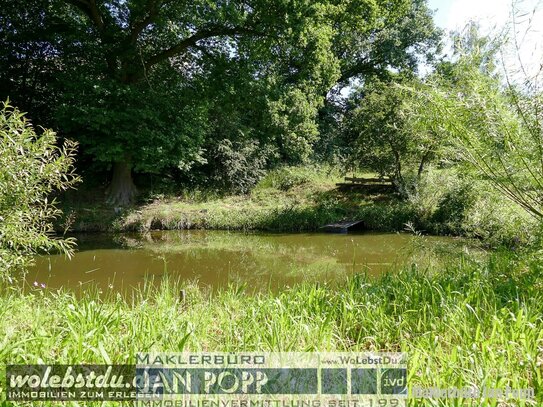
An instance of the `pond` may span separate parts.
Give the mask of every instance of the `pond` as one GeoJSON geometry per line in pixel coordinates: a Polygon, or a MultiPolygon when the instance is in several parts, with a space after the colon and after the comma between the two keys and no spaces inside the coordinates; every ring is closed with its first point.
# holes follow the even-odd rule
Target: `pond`
{"type": "Polygon", "coordinates": [[[165,231],[140,234],[106,235],[78,235],[78,250],[71,260],[60,255],[38,256],[26,279],[30,286],[36,282],[54,289],[62,287],[83,292],[87,287],[96,286],[101,290],[123,291],[131,287],[135,287],[152,277],[156,283],[166,275],[189,282],[194,282],[204,287],[219,288],[234,284],[243,284],[253,290],[280,289],[303,281],[336,283],[355,273],[367,273],[371,276],[377,276],[396,266],[411,262],[422,262],[430,260],[428,248],[453,247],[458,251],[466,243],[455,239],[439,237],[417,237],[405,234],[320,234],[316,233],[294,234],[247,233],[219,231],[165,231]]]}

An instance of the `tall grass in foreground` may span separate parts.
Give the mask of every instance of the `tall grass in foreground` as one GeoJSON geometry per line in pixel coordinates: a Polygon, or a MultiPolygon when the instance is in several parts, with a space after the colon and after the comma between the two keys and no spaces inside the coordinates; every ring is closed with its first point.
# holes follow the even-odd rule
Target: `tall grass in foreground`
{"type": "MultiPolygon", "coordinates": [[[[196,285],[185,286],[166,279],[160,285],[148,284],[128,299],[114,293],[104,298],[92,290],[79,299],[72,293],[37,290],[23,294],[20,289],[4,287],[0,296],[0,363],[111,363],[134,362],[136,352],[157,351],[315,351],[368,350],[409,352],[409,386],[449,388],[471,386],[494,388],[535,388],[537,401],[493,400],[443,400],[425,401],[429,405],[541,405],[543,398],[542,364],[543,360],[543,262],[535,258],[516,258],[512,253],[495,253],[487,260],[478,262],[465,257],[457,257],[441,270],[422,270],[413,265],[373,282],[360,274],[338,288],[312,284],[301,285],[279,293],[246,294],[243,287],[232,287],[213,293],[198,289],[196,285]],[[182,287],[188,291],[182,302],[178,293],[182,287]]],[[[411,405],[423,405],[421,401],[411,401],[411,405]]]]}

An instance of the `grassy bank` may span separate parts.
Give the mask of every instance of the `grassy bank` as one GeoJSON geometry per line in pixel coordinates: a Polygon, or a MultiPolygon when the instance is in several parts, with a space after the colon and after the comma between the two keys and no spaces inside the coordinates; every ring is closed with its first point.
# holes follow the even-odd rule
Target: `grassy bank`
{"type": "Polygon", "coordinates": [[[403,228],[403,221],[409,218],[408,209],[393,195],[380,195],[339,191],[335,184],[342,179],[339,173],[328,168],[286,168],[269,173],[250,193],[243,195],[233,195],[211,190],[203,191],[170,190],[165,193],[150,192],[143,194],[138,205],[121,210],[103,204],[99,193],[86,194],[80,191],[73,196],[67,196],[63,201],[65,215],[60,223],[71,227],[75,231],[133,231],[195,229],[256,230],[281,231],[305,231],[316,230],[328,222],[363,216],[367,219],[368,228],[374,230],[391,230],[403,228]]]}
{"type": "MultiPolygon", "coordinates": [[[[128,300],[115,295],[104,298],[89,290],[81,300],[72,294],[38,289],[26,294],[16,287],[3,287],[0,297],[0,329],[4,334],[0,354],[1,363],[92,363],[133,362],[137,351],[252,351],[320,351],[353,350],[403,351],[409,353],[409,385],[445,388],[471,386],[494,388],[534,388],[539,401],[525,403],[501,400],[475,401],[472,405],[504,406],[511,405],[541,405],[543,401],[543,296],[542,261],[536,258],[519,259],[515,254],[495,253],[485,260],[455,257],[441,270],[406,267],[375,282],[358,275],[337,289],[307,283],[276,294],[247,295],[242,287],[231,287],[217,293],[202,291],[191,285],[182,287],[174,281],[165,281],[158,286],[149,283],[128,300]],[[188,289],[185,300],[179,300],[180,288],[188,289]]],[[[431,405],[471,405],[465,400],[448,400],[431,405]]]]}
{"type": "Polygon", "coordinates": [[[315,231],[325,224],[348,219],[363,220],[367,229],[377,231],[402,231],[408,227],[424,233],[481,238],[493,246],[503,244],[514,246],[529,241],[534,226],[532,220],[519,208],[497,195],[488,185],[459,177],[455,172],[448,170],[435,170],[428,173],[423,180],[417,193],[406,199],[401,199],[395,194],[380,194],[368,193],[363,190],[343,191],[336,188],[336,182],[343,180],[339,173],[328,168],[311,167],[305,168],[286,168],[270,172],[248,195],[226,195],[211,191],[173,192],[143,194],[139,205],[129,208],[114,208],[103,204],[103,197],[101,193],[79,191],[73,196],[65,196],[63,200],[64,217],[56,228],[63,230],[68,228],[76,232],[99,231],[133,231],[193,229],[257,230],[274,231],[315,231]]]}

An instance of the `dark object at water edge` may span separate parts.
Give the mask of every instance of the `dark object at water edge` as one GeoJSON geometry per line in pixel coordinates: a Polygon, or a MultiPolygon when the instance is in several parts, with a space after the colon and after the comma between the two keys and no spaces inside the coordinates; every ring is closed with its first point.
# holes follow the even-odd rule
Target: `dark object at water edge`
{"type": "Polygon", "coordinates": [[[345,233],[357,231],[362,231],[367,230],[363,221],[345,221],[326,225],[321,227],[320,230],[329,233],[345,233]]]}

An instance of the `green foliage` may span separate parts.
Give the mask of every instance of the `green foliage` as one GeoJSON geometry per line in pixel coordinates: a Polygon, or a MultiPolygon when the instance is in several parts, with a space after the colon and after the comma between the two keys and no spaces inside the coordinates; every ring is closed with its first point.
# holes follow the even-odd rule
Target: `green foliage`
{"type": "MultiPolygon", "coordinates": [[[[44,124],[60,129],[63,135],[77,138],[86,161],[92,160],[96,168],[107,168],[110,164],[120,162],[141,172],[161,173],[177,167],[185,178],[196,179],[192,171],[215,178],[213,156],[225,138],[233,143],[258,143],[262,148],[278,150],[274,160],[294,165],[308,160],[318,139],[320,115],[326,96],[338,81],[343,87],[350,79],[360,79],[376,74],[386,76],[389,67],[401,70],[412,70],[436,48],[440,36],[432,22],[431,13],[423,0],[268,1],[262,0],[217,2],[119,1],[8,0],[0,12],[0,95],[11,96],[35,117],[44,118],[44,124]]],[[[135,188],[125,188],[129,197],[135,188]]],[[[119,185],[132,181],[127,176],[119,185]]]]}
{"type": "Polygon", "coordinates": [[[352,140],[344,134],[343,123],[347,120],[352,110],[358,107],[358,103],[353,104],[345,103],[344,94],[359,85],[378,80],[386,82],[396,79],[397,75],[408,77],[416,76],[419,66],[431,65],[440,51],[441,32],[435,25],[426,0],[396,0],[391,2],[379,1],[368,2],[358,1],[346,1],[338,2],[332,7],[336,30],[333,39],[333,49],[340,62],[340,77],[336,86],[328,92],[324,107],[320,109],[319,120],[319,128],[320,136],[315,148],[316,155],[319,159],[344,165],[352,151],[352,140]]]}
{"type": "MultiPolygon", "coordinates": [[[[346,117],[345,130],[346,138],[352,140],[354,147],[351,156],[352,165],[356,168],[368,169],[382,176],[388,176],[392,178],[404,195],[408,192],[408,177],[415,174],[419,179],[424,169],[435,157],[442,141],[436,137],[435,132],[427,130],[412,120],[414,103],[413,95],[396,84],[377,81],[365,85],[362,90],[363,96],[355,102],[356,106],[346,117]]],[[[413,81],[414,86],[419,85],[413,81]]]]}
{"type": "Polygon", "coordinates": [[[331,21],[327,20],[325,3],[299,2],[237,1],[212,4],[204,0],[183,4],[165,1],[101,2],[70,2],[51,0],[46,7],[27,2],[39,11],[40,18],[32,25],[17,17],[18,9],[10,4],[0,17],[7,25],[3,28],[6,58],[0,60],[17,80],[1,77],[15,97],[19,82],[19,59],[39,66],[54,58],[57,64],[46,68],[54,79],[39,85],[51,88],[59,103],[50,103],[52,120],[64,133],[77,137],[84,152],[100,163],[125,162],[142,172],[160,172],[166,168],[179,167],[185,172],[203,161],[204,147],[212,147],[225,138],[237,142],[236,132],[230,132],[226,138],[217,117],[230,111],[239,118],[250,112],[255,113],[234,123],[243,125],[238,128],[258,142],[284,143],[284,156],[297,160],[307,157],[315,137],[317,110],[326,92],[337,78],[338,63],[331,50],[331,21]],[[18,50],[31,45],[41,49],[36,55],[22,55],[18,50]],[[228,99],[242,101],[241,105],[230,104],[228,99]]]}
{"type": "Polygon", "coordinates": [[[244,194],[249,192],[259,181],[264,176],[267,163],[272,151],[262,149],[258,142],[252,140],[244,143],[240,142],[232,143],[230,140],[226,139],[217,143],[213,161],[217,163],[213,175],[219,185],[222,185],[222,190],[244,194]]]}
{"type": "Polygon", "coordinates": [[[336,55],[340,55],[341,71],[340,83],[346,84],[352,79],[364,79],[375,77],[384,79],[390,77],[392,67],[396,72],[409,73],[416,72],[420,63],[430,62],[439,54],[441,33],[435,26],[432,15],[425,0],[395,0],[391,2],[381,1],[348,1],[338,2],[334,9],[336,13],[335,18],[338,29],[335,33],[334,44],[336,55]]]}
{"type": "Polygon", "coordinates": [[[259,188],[275,188],[282,191],[288,191],[295,187],[306,185],[312,183],[316,184],[330,178],[330,173],[327,174],[327,169],[323,167],[321,168],[309,166],[303,167],[289,167],[285,166],[269,172],[259,185],[259,188]]]}
{"type": "Polygon", "coordinates": [[[0,272],[13,273],[15,269],[24,266],[28,260],[28,256],[41,251],[57,250],[69,255],[74,244],[74,239],[58,239],[53,237],[52,221],[60,215],[60,211],[55,207],[56,200],[50,196],[54,191],[62,191],[73,186],[79,180],[73,172],[76,144],[66,139],[59,148],[55,134],[50,130],[44,129],[38,134],[21,112],[6,102],[0,111],[0,272]]]}
{"type": "Polygon", "coordinates": [[[84,152],[90,155],[105,168],[111,162],[124,161],[129,162],[136,171],[151,173],[155,173],[169,167],[177,167],[186,172],[200,161],[202,145],[206,135],[206,106],[196,98],[195,91],[180,84],[172,87],[160,82],[163,78],[158,79],[156,83],[124,85],[115,81],[101,80],[98,84],[91,78],[79,78],[80,72],[75,72],[63,80],[62,102],[56,107],[55,115],[57,125],[66,134],[75,135],[79,141],[84,152]]]}
{"type": "Polygon", "coordinates": [[[469,233],[465,228],[465,221],[469,211],[481,196],[476,189],[473,178],[460,176],[456,170],[442,170],[430,169],[430,171],[422,177],[415,190],[409,194],[409,201],[417,213],[417,219],[416,226],[430,233],[461,235],[469,233]]]}
{"type": "Polygon", "coordinates": [[[317,140],[319,134],[317,125],[315,119],[318,113],[318,109],[322,106],[322,98],[312,100],[308,100],[305,92],[300,89],[295,89],[290,91],[279,101],[271,103],[271,117],[274,128],[277,133],[278,143],[286,161],[290,163],[298,163],[306,161],[312,152],[313,145],[317,140]]]}
{"type": "MultiPolygon", "coordinates": [[[[432,221],[439,224],[442,224],[446,222],[455,225],[461,225],[465,218],[467,212],[473,205],[476,199],[473,192],[473,186],[464,184],[459,187],[458,189],[447,191],[439,203],[436,212],[433,214],[432,221]]],[[[461,234],[461,231],[454,226],[449,229],[451,234],[461,234]]]]}
{"type": "MultiPolygon", "coordinates": [[[[500,252],[480,261],[467,255],[450,254],[427,270],[413,264],[377,279],[371,279],[360,275],[337,287],[304,283],[277,293],[265,292],[252,295],[237,284],[210,294],[193,284],[181,283],[165,275],[160,283],[150,281],[125,298],[112,292],[101,294],[88,287],[83,297],[73,293],[36,290],[24,293],[17,289],[3,290],[0,295],[0,310],[10,310],[10,317],[0,319],[0,329],[6,333],[0,352],[0,363],[134,363],[135,353],[143,349],[149,352],[214,351],[376,351],[407,352],[409,356],[409,385],[425,387],[530,388],[535,388],[536,399],[525,405],[539,405],[542,401],[543,382],[540,369],[541,345],[543,338],[543,301],[541,257],[500,252]],[[181,302],[178,292],[186,289],[186,298],[181,302]]],[[[505,404],[504,400],[476,400],[470,402],[492,407],[505,404]]],[[[427,405],[450,406],[450,400],[428,400],[427,405]]],[[[425,405],[423,400],[415,400],[415,405],[425,405]]]]}
{"type": "Polygon", "coordinates": [[[533,235],[536,229],[536,223],[517,205],[507,200],[486,181],[482,181],[474,175],[466,174],[465,169],[437,169],[431,168],[421,179],[416,189],[409,194],[408,200],[413,212],[410,221],[416,229],[433,234],[457,235],[481,239],[488,246],[501,246],[516,247],[533,241],[533,235]]]}
{"type": "Polygon", "coordinates": [[[469,163],[478,173],[481,178],[487,180],[505,196],[538,219],[543,219],[543,210],[541,197],[543,192],[543,144],[541,114],[542,107],[541,90],[536,79],[528,79],[521,90],[510,83],[504,90],[502,79],[492,72],[492,57],[486,57],[481,47],[487,43],[470,39],[472,47],[460,53],[456,61],[447,65],[446,73],[439,71],[430,81],[431,85],[424,92],[414,91],[417,96],[419,117],[441,137],[449,137],[455,144],[449,152],[449,160],[469,163]]]}

